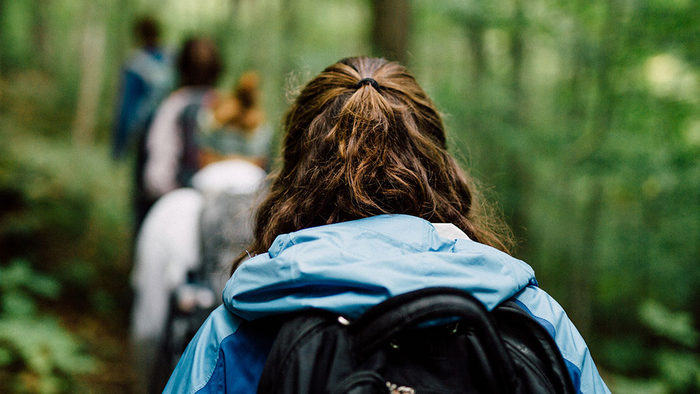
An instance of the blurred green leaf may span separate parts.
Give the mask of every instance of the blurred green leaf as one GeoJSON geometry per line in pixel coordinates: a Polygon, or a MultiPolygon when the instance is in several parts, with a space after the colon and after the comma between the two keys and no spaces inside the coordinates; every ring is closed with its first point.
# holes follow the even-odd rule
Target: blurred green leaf
{"type": "Polygon", "coordinates": [[[97,366],[95,360],[90,356],[85,354],[74,338],[53,319],[49,318],[39,318],[9,319],[5,318],[0,323],[0,340],[6,341],[13,344],[19,352],[22,358],[31,370],[41,375],[48,375],[53,374],[54,368],[65,373],[86,373],[94,370],[97,366]]]}
{"type": "Polygon", "coordinates": [[[659,368],[663,379],[668,382],[671,388],[678,392],[697,392],[700,388],[700,358],[696,355],[687,353],[671,352],[667,351],[660,354],[658,357],[659,368]]]}
{"type": "Polygon", "coordinates": [[[54,279],[33,271],[30,265],[26,260],[20,259],[14,259],[9,266],[5,267],[0,266],[0,290],[7,292],[17,291],[20,289],[25,289],[31,293],[45,297],[55,299],[60,293],[60,284],[54,279]]]}
{"type": "Polygon", "coordinates": [[[618,394],[669,394],[670,392],[669,387],[659,380],[634,379],[627,378],[623,376],[613,376],[609,383],[611,392],[618,394]]]}
{"type": "Polygon", "coordinates": [[[696,346],[700,337],[699,333],[693,326],[691,317],[689,313],[681,312],[673,312],[660,303],[653,300],[648,300],[641,305],[639,313],[643,323],[660,335],[675,342],[692,348],[696,346]]]}
{"type": "Polygon", "coordinates": [[[2,313],[11,316],[33,316],[36,311],[35,301],[25,294],[15,292],[2,294],[2,313]]]}

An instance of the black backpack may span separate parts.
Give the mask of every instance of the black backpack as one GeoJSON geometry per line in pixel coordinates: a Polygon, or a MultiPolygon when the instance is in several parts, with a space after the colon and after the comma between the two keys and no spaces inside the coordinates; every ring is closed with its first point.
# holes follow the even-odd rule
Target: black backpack
{"type": "Polygon", "coordinates": [[[276,338],[259,382],[258,393],[329,393],[393,393],[575,393],[564,361],[552,337],[541,325],[512,301],[506,301],[490,313],[470,293],[450,288],[428,288],[393,297],[373,307],[353,322],[324,311],[307,312],[285,320],[276,338]]]}

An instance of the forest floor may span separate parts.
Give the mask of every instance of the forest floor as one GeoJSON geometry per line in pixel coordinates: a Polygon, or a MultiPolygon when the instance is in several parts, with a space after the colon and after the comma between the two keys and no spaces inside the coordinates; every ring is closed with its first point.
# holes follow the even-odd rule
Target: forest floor
{"type": "Polygon", "coordinates": [[[97,367],[95,372],[74,376],[80,392],[101,394],[134,393],[135,372],[131,360],[131,349],[129,345],[128,330],[125,324],[116,324],[103,317],[96,316],[88,313],[72,313],[58,313],[65,328],[77,337],[85,347],[87,353],[97,361],[97,367]]]}

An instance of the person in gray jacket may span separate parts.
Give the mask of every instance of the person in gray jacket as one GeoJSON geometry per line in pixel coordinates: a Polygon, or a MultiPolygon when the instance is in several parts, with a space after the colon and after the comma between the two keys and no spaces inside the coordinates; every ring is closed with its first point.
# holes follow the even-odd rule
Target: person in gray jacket
{"type": "Polygon", "coordinates": [[[511,241],[507,231],[485,206],[469,176],[447,152],[445,132],[441,117],[430,99],[404,67],[379,58],[347,58],[325,69],[305,86],[284,119],[283,164],[271,182],[268,196],[257,210],[254,239],[246,254],[234,263],[233,273],[224,290],[223,305],[213,312],[190,343],[165,389],[165,393],[255,393],[273,339],[256,331],[252,322],[268,316],[311,309],[327,310],[352,320],[389,297],[428,287],[451,287],[467,291],[491,310],[509,298],[537,319],[553,337],[564,358],[575,389],[581,393],[609,393],[594,364],[587,345],[559,304],[537,285],[532,267],[508,254],[511,241]]]}

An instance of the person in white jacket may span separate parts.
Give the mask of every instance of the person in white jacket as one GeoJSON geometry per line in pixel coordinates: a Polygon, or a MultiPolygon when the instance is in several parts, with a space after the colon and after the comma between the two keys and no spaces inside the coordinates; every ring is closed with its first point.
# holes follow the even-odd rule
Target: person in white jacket
{"type": "Polygon", "coordinates": [[[352,321],[373,306],[394,296],[429,287],[451,287],[469,292],[489,310],[510,299],[535,318],[553,337],[565,361],[573,385],[578,393],[609,393],[591,357],[588,347],[559,304],[538,286],[532,267],[508,254],[511,241],[505,229],[483,204],[469,176],[447,152],[445,132],[441,117],[430,99],[404,67],[387,60],[361,57],[344,59],[326,69],[306,85],[285,116],[281,170],[271,179],[268,196],[257,209],[253,243],[236,263],[223,295],[224,304],[210,315],[186,350],[165,389],[165,393],[255,393],[274,338],[256,331],[255,320],[280,314],[313,309],[331,311],[352,321]]]}
{"type": "MultiPolygon", "coordinates": [[[[233,159],[209,164],[192,177],[192,187],[178,188],[166,194],[157,201],[146,216],[136,239],[135,260],[131,279],[134,296],[130,329],[130,334],[138,376],[136,392],[161,392],[173,365],[168,365],[163,356],[167,334],[168,317],[172,314],[170,300],[175,290],[185,283],[189,272],[203,269],[210,279],[209,285],[220,293],[228,277],[228,265],[238,252],[237,243],[249,241],[251,232],[249,223],[253,204],[258,194],[263,192],[266,172],[259,167],[247,161],[233,159]]],[[[210,299],[214,307],[222,302],[219,296],[210,299]]]]}

